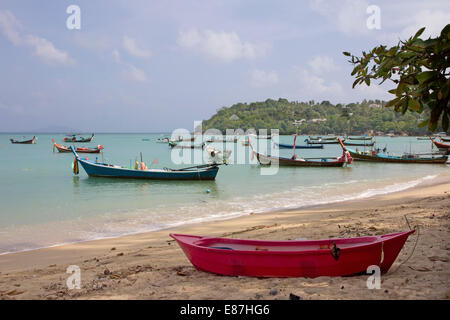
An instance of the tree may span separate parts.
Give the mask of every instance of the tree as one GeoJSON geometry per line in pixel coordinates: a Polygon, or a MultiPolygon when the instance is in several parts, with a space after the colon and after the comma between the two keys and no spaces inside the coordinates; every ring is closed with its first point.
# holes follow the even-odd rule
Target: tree
{"type": "Polygon", "coordinates": [[[429,131],[435,131],[442,115],[441,125],[446,132],[449,128],[450,112],[449,104],[450,90],[449,70],[450,64],[450,23],[442,29],[439,37],[423,40],[419,37],[426,28],[421,28],[414,36],[405,41],[401,41],[395,46],[387,48],[384,44],[374,48],[369,52],[362,52],[362,58],[343,51],[344,55],[351,57],[350,63],[355,66],[351,74],[356,77],[352,87],[364,83],[369,87],[372,80],[381,80],[380,84],[389,79],[395,83],[398,87],[388,91],[397,96],[387,103],[385,107],[394,107],[395,111],[404,113],[408,110],[422,114],[425,108],[429,110],[429,117],[420,123],[419,128],[428,125],[429,131]]]}

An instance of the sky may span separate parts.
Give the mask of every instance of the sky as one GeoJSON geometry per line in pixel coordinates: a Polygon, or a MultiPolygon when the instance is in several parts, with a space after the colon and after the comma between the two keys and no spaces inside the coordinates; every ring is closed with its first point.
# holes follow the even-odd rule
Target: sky
{"type": "Polygon", "coordinates": [[[328,100],[334,103],[348,103],[371,99],[388,100],[390,84],[363,86],[352,89],[351,65],[341,52],[346,51],[357,54],[381,44],[394,45],[401,39],[407,39],[423,26],[427,28],[422,37],[436,36],[450,20],[450,0],[377,1],[355,0],[272,0],[192,0],[186,1],[162,0],[94,0],[58,0],[1,0],[0,5],[0,132],[69,128],[87,132],[168,132],[180,127],[193,131],[194,121],[208,119],[221,107],[239,103],[285,98],[293,101],[328,100]],[[66,12],[71,4],[80,7],[80,29],[69,29],[66,24],[73,11],[66,12]]]}

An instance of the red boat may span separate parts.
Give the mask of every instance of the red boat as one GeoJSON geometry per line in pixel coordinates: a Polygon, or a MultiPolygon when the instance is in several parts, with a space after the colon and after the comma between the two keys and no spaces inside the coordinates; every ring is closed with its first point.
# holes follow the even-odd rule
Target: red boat
{"type": "MultiPolygon", "coordinates": [[[[78,147],[74,149],[78,153],[99,153],[104,149],[102,145],[98,145],[97,148],[78,147]]],[[[55,148],[61,153],[63,153],[72,152],[70,148],[70,147],[64,145],[56,144],[54,139],[52,139],[54,148],[55,148]]]]}
{"type": "Polygon", "coordinates": [[[385,235],[353,238],[298,241],[272,241],[252,240],[206,237],[177,234],[170,234],[178,243],[192,264],[199,270],[230,276],[279,277],[308,277],[312,278],[322,276],[344,276],[365,273],[370,265],[378,265],[382,273],[387,272],[397,257],[408,237],[414,230],[404,232],[385,235]]]}
{"type": "Polygon", "coordinates": [[[22,141],[11,139],[10,140],[12,144],[34,144],[36,139],[36,136],[33,136],[33,138],[29,140],[22,140],[22,141]]]}
{"type": "Polygon", "coordinates": [[[450,145],[448,144],[441,143],[434,140],[435,139],[430,138],[436,147],[441,150],[445,150],[450,151],[450,145]]]}

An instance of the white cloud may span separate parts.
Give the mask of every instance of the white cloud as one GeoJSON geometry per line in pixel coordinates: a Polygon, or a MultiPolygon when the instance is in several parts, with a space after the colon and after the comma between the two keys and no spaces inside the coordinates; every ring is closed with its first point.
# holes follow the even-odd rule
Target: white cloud
{"type": "Polygon", "coordinates": [[[45,62],[49,64],[71,64],[75,61],[69,56],[67,52],[57,49],[53,44],[53,43],[46,39],[32,34],[22,34],[20,31],[21,27],[20,23],[10,11],[0,11],[0,28],[7,39],[15,46],[26,46],[34,49],[34,54],[40,58],[45,62]]]}
{"type": "Polygon", "coordinates": [[[147,82],[148,80],[146,73],[142,70],[130,64],[129,63],[125,72],[124,70],[124,74],[128,79],[139,82],[147,82]]]}
{"type": "Polygon", "coordinates": [[[332,72],[337,70],[338,68],[332,58],[327,56],[322,56],[318,55],[320,56],[316,56],[308,62],[308,64],[313,72],[316,74],[322,74],[332,72]]]}
{"type": "Polygon", "coordinates": [[[10,11],[0,11],[0,28],[5,37],[15,45],[19,45],[22,42],[21,39],[20,33],[18,31],[21,27],[20,23],[10,11]]]}
{"type": "Polygon", "coordinates": [[[371,30],[368,29],[366,23],[369,16],[366,12],[368,6],[370,5],[368,1],[364,0],[346,0],[340,1],[318,0],[310,0],[309,4],[311,9],[316,12],[327,17],[336,27],[341,32],[348,35],[355,35],[368,34],[371,30]]]}
{"type": "Polygon", "coordinates": [[[151,56],[151,52],[147,50],[142,49],[137,45],[136,40],[130,37],[126,36],[123,37],[123,41],[122,43],[124,48],[130,55],[141,58],[150,58],[151,56]]]}
{"type": "Polygon", "coordinates": [[[279,78],[277,73],[273,71],[267,71],[255,69],[250,72],[250,85],[253,87],[265,87],[274,85],[278,83],[279,82],[279,78]]]}
{"type": "Polygon", "coordinates": [[[315,74],[308,70],[300,68],[295,68],[297,78],[301,86],[302,91],[312,96],[317,96],[330,95],[334,97],[342,95],[343,89],[341,85],[337,81],[332,81],[327,83],[325,79],[320,76],[315,74]]]}
{"type": "Polygon", "coordinates": [[[403,40],[412,36],[422,27],[427,27],[421,37],[423,39],[427,38],[431,36],[439,36],[441,31],[450,21],[450,11],[447,12],[438,10],[434,11],[430,10],[423,10],[414,14],[411,20],[413,21],[402,30],[400,35],[403,40]]]}
{"type": "Polygon", "coordinates": [[[222,62],[230,62],[239,59],[247,59],[251,60],[256,58],[265,54],[267,46],[253,43],[241,40],[237,33],[233,32],[218,32],[210,30],[206,30],[200,31],[194,28],[180,31],[177,42],[183,48],[198,52],[215,61],[222,62]]]}

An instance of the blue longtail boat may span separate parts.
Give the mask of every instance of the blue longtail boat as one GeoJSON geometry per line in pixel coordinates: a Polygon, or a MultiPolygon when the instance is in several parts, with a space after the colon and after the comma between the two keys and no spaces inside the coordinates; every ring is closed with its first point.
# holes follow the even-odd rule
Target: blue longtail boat
{"type": "Polygon", "coordinates": [[[81,165],[89,176],[100,177],[123,178],[142,179],[165,180],[214,180],[219,169],[218,164],[208,164],[185,168],[179,169],[172,169],[168,168],[158,169],[148,169],[145,167],[141,169],[135,169],[93,161],[85,158],[81,158],[71,145],[71,151],[75,154],[74,167],[74,173],[78,175],[78,164],[82,164],[81,165]]]}
{"type": "MultiPolygon", "coordinates": [[[[295,149],[322,149],[325,147],[322,145],[295,145],[295,149]]],[[[288,144],[276,143],[274,145],[281,149],[293,149],[293,145],[288,144]]]]}

